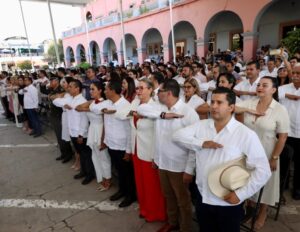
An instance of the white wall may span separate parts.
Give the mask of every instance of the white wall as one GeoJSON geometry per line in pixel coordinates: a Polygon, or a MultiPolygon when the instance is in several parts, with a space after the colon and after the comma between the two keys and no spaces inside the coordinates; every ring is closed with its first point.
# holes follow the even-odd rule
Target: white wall
{"type": "MultiPolygon", "coordinates": [[[[184,23],[178,24],[180,25],[175,26],[174,31],[175,42],[183,40],[186,40],[186,48],[185,53],[187,53],[187,51],[190,51],[190,54],[195,54],[195,45],[196,33],[194,29],[192,28],[190,24],[184,23]]],[[[171,38],[171,34],[170,32],[169,40],[169,44],[170,48],[172,45],[171,38]]]]}
{"type": "Polygon", "coordinates": [[[221,51],[223,51],[231,47],[230,40],[230,32],[237,31],[243,31],[243,26],[241,21],[239,17],[233,13],[231,12],[224,12],[216,16],[208,23],[206,31],[205,40],[208,41],[209,34],[212,33],[216,33],[217,38],[216,45],[216,49],[221,49],[221,51]]]}
{"type": "Polygon", "coordinates": [[[279,33],[280,31],[280,23],[284,23],[294,21],[300,21],[300,1],[290,0],[282,0],[275,3],[268,9],[266,11],[262,16],[258,25],[259,36],[258,45],[260,46],[264,45],[269,44],[273,47],[277,47],[280,43],[279,33]],[[294,5],[291,3],[294,2],[294,5]]]}

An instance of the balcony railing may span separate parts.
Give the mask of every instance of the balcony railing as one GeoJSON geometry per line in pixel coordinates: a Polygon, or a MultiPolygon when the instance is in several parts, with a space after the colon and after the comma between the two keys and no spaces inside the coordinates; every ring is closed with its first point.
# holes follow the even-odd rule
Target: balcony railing
{"type": "MultiPolygon", "coordinates": [[[[169,6],[169,0],[151,0],[146,2],[138,7],[133,8],[123,11],[123,20],[128,20],[132,18],[137,17],[143,14],[160,9],[164,8],[169,6]]],[[[92,22],[88,22],[88,30],[91,30],[99,28],[110,25],[115,23],[120,22],[120,17],[119,13],[114,13],[108,16],[99,18],[92,22]]],[[[65,38],[74,36],[78,34],[84,33],[86,32],[86,28],[84,24],[83,25],[63,32],[62,34],[62,38],[65,38]]],[[[174,4],[175,3],[182,2],[186,0],[172,0],[174,4]]]]}

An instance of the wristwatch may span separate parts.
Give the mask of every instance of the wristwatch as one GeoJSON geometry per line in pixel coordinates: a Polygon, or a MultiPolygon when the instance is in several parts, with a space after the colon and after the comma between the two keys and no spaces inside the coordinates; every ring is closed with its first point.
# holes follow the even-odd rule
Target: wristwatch
{"type": "Polygon", "coordinates": [[[279,158],[279,156],[272,156],[273,161],[274,160],[278,160],[279,158]]]}

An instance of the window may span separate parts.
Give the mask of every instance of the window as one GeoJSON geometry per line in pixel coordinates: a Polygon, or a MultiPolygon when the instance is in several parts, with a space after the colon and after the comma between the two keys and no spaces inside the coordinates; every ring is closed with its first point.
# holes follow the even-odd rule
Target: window
{"type": "Polygon", "coordinates": [[[294,22],[289,22],[280,24],[280,36],[278,36],[282,39],[286,37],[288,33],[289,32],[300,28],[300,21],[292,21],[294,22]]]}
{"type": "Polygon", "coordinates": [[[147,54],[150,55],[158,55],[162,54],[162,46],[161,48],[162,43],[154,43],[152,44],[147,44],[147,54]]]}
{"type": "Polygon", "coordinates": [[[216,33],[211,33],[209,36],[209,41],[208,50],[212,52],[216,52],[216,33]]]}

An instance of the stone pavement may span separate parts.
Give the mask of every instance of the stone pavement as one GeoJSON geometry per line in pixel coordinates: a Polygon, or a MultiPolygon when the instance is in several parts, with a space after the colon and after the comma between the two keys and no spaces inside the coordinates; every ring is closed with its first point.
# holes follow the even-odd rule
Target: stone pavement
{"type": "MultiPolygon", "coordinates": [[[[53,133],[48,127],[42,137],[34,138],[25,134],[22,130],[4,119],[0,117],[0,232],[25,232],[33,231],[48,232],[52,231],[59,232],[73,231],[80,232],[112,232],[116,231],[125,232],[152,232],[158,229],[163,223],[147,223],[138,217],[138,205],[135,204],[126,209],[121,210],[117,207],[117,203],[111,203],[107,198],[116,191],[115,187],[106,192],[96,191],[97,185],[95,181],[86,186],[82,186],[79,181],[73,179],[74,171],[70,169],[71,163],[63,164],[55,160],[58,154],[53,133]]],[[[276,222],[270,217],[267,221],[266,225],[260,232],[300,232],[300,203],[291,200],[287,191],[286,196],[288,200],[287,205],[282,208],[278,221],[276,222]]],[[[196,222],[193,229],[198,232],[196,222]]]]}

